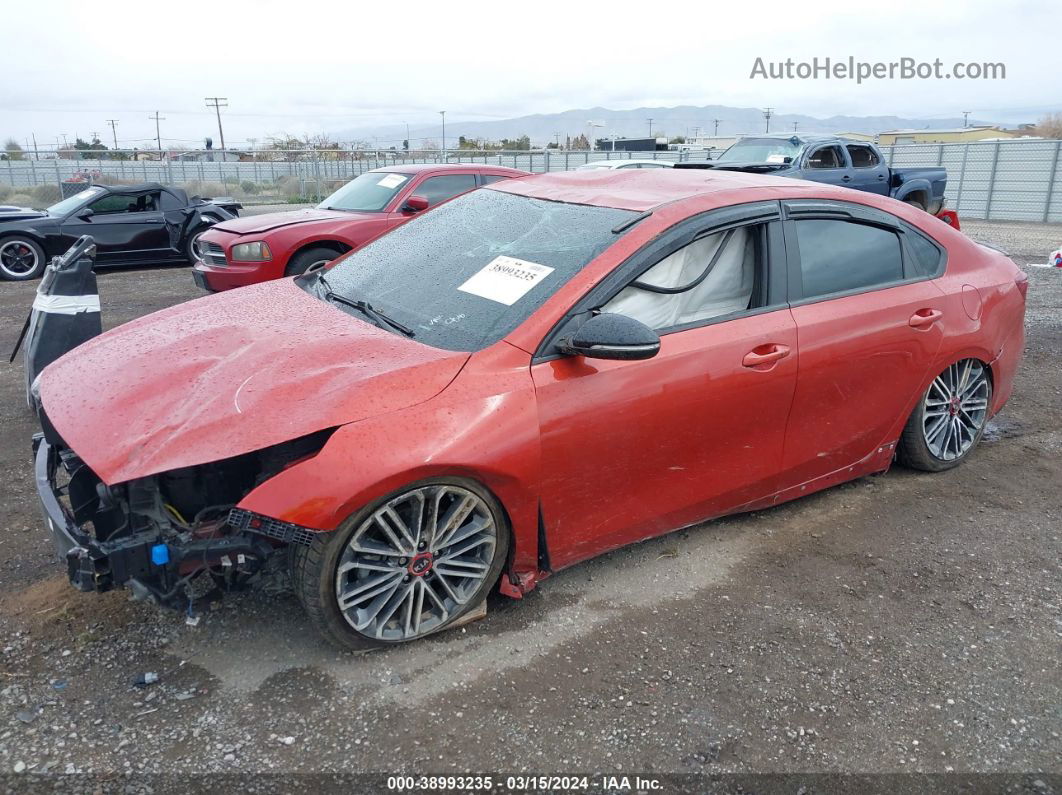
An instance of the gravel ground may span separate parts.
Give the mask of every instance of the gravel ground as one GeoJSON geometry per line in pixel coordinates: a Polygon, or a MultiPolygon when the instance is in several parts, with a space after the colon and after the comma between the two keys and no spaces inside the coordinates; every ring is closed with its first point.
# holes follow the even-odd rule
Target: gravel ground
{"type": "MultiPolygon", "coordinates": [[[[229,773],[237,778],[195,778],[195,787],[253,788],[252,772],[435,773],[518,771],[541,773],[687,774],[667,786],[705,792],[727,773],[907,774],[885,779],[888,791],[942,791],[959,781],[963,791],[1062,792],[1062,697],[1059,540],[1062,505],[1062,272],[1030,267],[1027,349],[1014,396],[975,455],[962,467],[936,476],[896,469],[773,509],[713,522],[610,554],[553,576],[521,602],[492,598],[486,619],[425,641],[361,656],[338,654],[315,636],[278,573],[227,599],[192,628],[179,615],[129,601],[125,592],[86,596],[70,590],[40,521],[27,451],[34,424],[23,403],[20,366],[6,364],[0,374],[2,532],[0,536],[0,765],[11,788],[24,788],[39,772],[92,774],[111,782],[142,783],[148,774],[229,773]],[[910,774],[1021,774],[1017,779],[919,777],[910,774]],[[158,672],[158,683],[136,688],[133,682],[144,672],[158,672]]],[[[197,295],[186,268],[105,271],[98,282],[108,327],[197,295]]],[[[1062,241],[1062,226],[966,223],[969,233],[1007,248],[1021,264],[1040,262],[1062,241]]],[[[2,339],[12,344],[35,287],[0,283],[2,339]]],[[[841,778],[845,791],[871,791],[841,778]]]]}

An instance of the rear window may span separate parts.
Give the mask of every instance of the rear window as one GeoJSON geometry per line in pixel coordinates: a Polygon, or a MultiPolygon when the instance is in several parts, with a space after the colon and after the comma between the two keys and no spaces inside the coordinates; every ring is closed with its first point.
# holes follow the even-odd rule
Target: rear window
{"type": "Polygon", "coordinates": [[[796,221],[804,298],[809,298],[882,285],[903,280],[902,256],[899,237],[896,233],[879,227],[837,220],[808,220],[796,221]]]}
{"type": "MultiPolygon", "coordinates": [[[[526,319],[585,265],[623,236],[610,230],[638,216],[630,211],[546,201],[493,190],[472,191],[417,217],[338,261],[332,268],[300,279],[300,286],[326,300],[327,289],[350,301],[364,301],[413,330],[417,341],[448,350],[475,351],[498,341],[526,319]]],[[[364,320],[364,315],[352,310],[354,316],[364,320]]]]}

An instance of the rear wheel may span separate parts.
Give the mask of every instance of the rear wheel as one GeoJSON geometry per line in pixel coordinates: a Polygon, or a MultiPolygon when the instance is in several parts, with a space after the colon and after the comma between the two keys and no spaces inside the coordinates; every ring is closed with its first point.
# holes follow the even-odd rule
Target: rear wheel
{"type": "Polygon", "coordinates": [[[361,510],[334,533],[320,536],[311,545],[292,548],[292,583],[312,622],[331,642],[346,650],[366,649],[417,639],[447,627],[480,603],[499,576],[508,552],[509,530],[500,505],[490,493],[473,482],[453,479],[431,479],[410,485],[361,510]]]}
{"type": "Polygon", "coordinates": [[[285,276],[293,276],[315,271],[320,269],[339,256],[334,249],[322,247],[314,247],[301,252],[290,260],[285,270],[285,276]]]}
{"type": "Polygon", "coordinates": [[[987,367],[977,359],[965,359],[951,365],[934,379],[909,419],[900,440],[897,457],[902,464],[920,470],[937,472],[955,467],[966,458],[981,439],[987,420],[992,391],[992,386],[987,367]]]}
{"type": "Polygon", "coordinates": [[[43,272],[46,264],[44,251],[39,244],[27,237],[16,236],[0,239],[0,277],[6,280],[19,281],[29,280],[39,277],[43,272]]]}

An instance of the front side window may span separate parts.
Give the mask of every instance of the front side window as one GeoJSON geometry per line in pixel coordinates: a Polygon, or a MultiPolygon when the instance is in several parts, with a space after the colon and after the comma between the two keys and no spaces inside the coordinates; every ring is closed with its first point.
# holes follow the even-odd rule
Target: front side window
{"type": "Polygon", "coordinates": [[[762,225],[732,229],[704,236],[671,254],[643,273],[602,307],[600,311],[628,315],[657,331],[721,317],[761,306],[763,302],[756,285],[763,284],[762,225]]]}
{"type": "Polygon", "coordinates": [[[394,197],[411,179],[411,175],[394,172],[373,171],[361,175],[337,190],[318,205],[319,209],[337,210],[355,212],[381,212],[394,197]]]}
{"type": "Polygon", "coordinates": [[[346,301],[363,301],[414,331],[416,341],[447,350],[476,351],[499,340],[525,320],[588,263],[624,236],[611,230],[638,217],[638,212],[541,200],[490,189],[471,192],[412,220],[337,261],[331,268],[299,279],[300,287],[363,320],[365,315],[326,296],[329,290],[346,301]]]}
{"type": "Polygon", "coordinates": [[[427,179],[414,189],[415,195],[422,196],[427,199],[430,207],[455,196],[476,188],[475,176],[471,174],[452,174],[432,177],[427,179]]]}
{"type": "Polygon", "coordinates": [[[808,167],[814,169],[833,169],[845,167],[845,160],[841,148],[837,146],[825,146],[814,151],[810,156],[808,160],[808,167]]]}
{"type": "Polygon", "coordinates": [[[91,203],[89,207],[95,215],[135,212],[137,207],[137,197],[135,197],[112,194],[91,203]]]}
{"type": "Polygon", "coordinates": [[[872,168],[878,166],[880,161],[875,151],[871,147],[863,145],[847,145],[847,150],[851,159],[854,168],[872,168]]]}
{"type": "Polygon", "coordinates": [[[880,227],[831,219],[808,219],[795,221],[804,298],[810,298],[864,288],[870,288],[903,280],[903,263],[898,233],[880,227]]]}

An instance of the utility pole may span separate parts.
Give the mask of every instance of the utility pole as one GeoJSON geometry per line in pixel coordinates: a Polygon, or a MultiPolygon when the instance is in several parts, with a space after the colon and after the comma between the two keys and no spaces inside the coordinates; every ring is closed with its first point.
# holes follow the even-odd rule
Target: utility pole
{"type": "Polygon", "coordinates": [[[764,109],[763,114],[766,121],[766,125],[765,132],[769,133],[770,120],[774,109],[770,107],[764,109]]]}
{"type": "Polygon", "coordinates": [[[718,137],[718,131],[720,122],[724,120],[718,119],[712,119],[714,127],[713,137],[718,137]]]}
{"type": "Polygon", "coordinates": [[[652,119],[651,117],[647,119],[648,125],[648,134],[651,139],[652,135],[652,127],[653,117],[652,119]]]}
{"type": "Polygon", "coordinates": [[[793,131],[796,132],[798,128],[799,122],[795,121],[793,123],[793,131]]]}
{"type": "Polygon", "coordinates": [[[972,111],[962,111],[964,118],[963,127],[965,128],[969,126],[968,123],[968,118],[971,112],[972,111]]]}
{"type": "Polygon", "coordinates": [[[116,151],[118,148],[117,144],[116,131],[116,125],[119,120],[112,119],[108,119],[107,122],[112,128],[112,134],[113,146],[116,151]]]}
{"type": "Polygon", "coordinates": [[[555,130],[554,135],[558,150],[560,147],[559,139],[561,134],[561,133],[555,130]]]}
{"type": "Polygon", "coordinates": [[[39,161],[39,154],[37,146],[36,138],[35,137],[35,133],[32,133],[33,148],[35,156],[35,160],[39,161]]]}
{"type": "Polygon", "coordinates": [[[227,98],[221,97],[207,97],[205,99],[207,108],[212,107],[215,109],[218,124],[222,155],[222,160],[224,161],[225,144],[221,119],[220,116],[220,109],[227,106],[227,98]]]}
{"type": "Polygon", "coordinates": [[[159,123],[161,120],[165,120],[165,117],[159,117],[159,111],[156,111],[153,116],[147,117],[154,120],[156,124],[157,144],[160,162],[161,161],[163,152],[161,144],[160,126],[159,123]]]}
{"type": "Polygon", "coordinates": [[[445,122],[445,118],[446,110],[439,111],[442,118],[442,148],[443,162],[446,162],[446,145],[445,122]]]}

